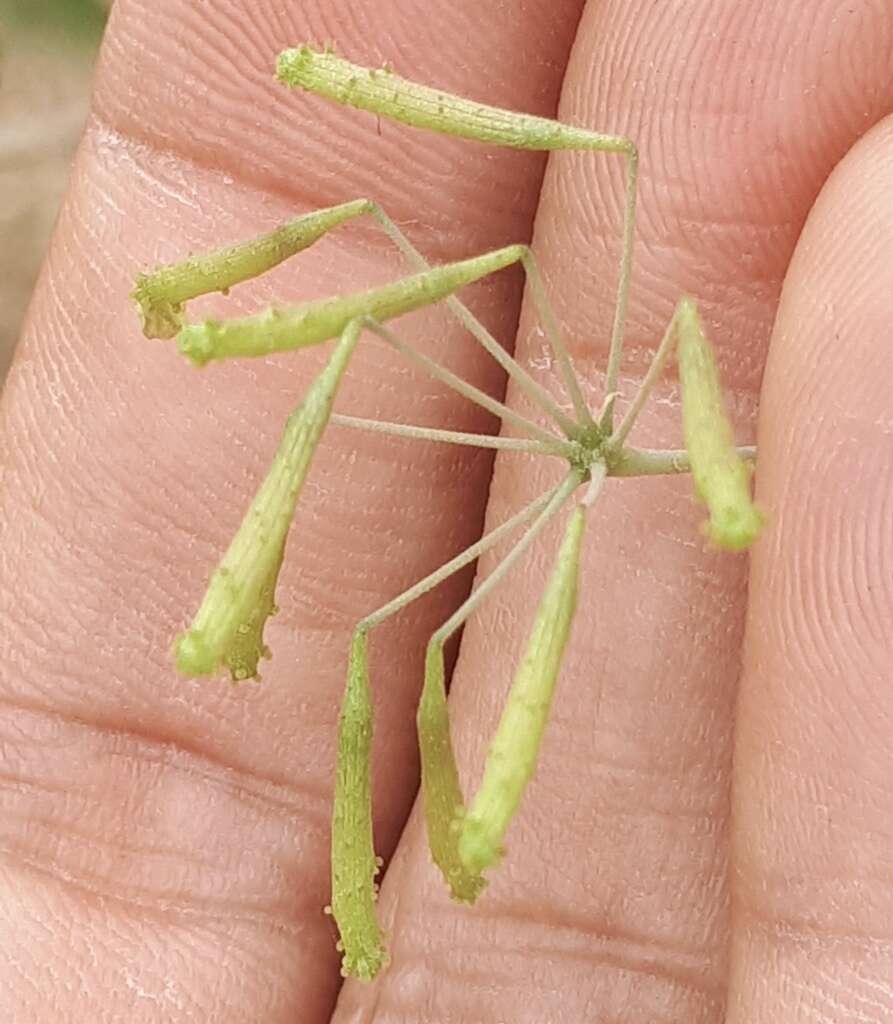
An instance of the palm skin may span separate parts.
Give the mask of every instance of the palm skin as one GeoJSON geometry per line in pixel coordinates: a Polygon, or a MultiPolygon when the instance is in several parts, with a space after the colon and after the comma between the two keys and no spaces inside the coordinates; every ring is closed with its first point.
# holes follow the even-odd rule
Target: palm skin
{"type": "MultiPolygon", "coordinates": [[[[446,5],[304,4],[119,0],[108,32],[91,121],[2,410],[2,869],[0,999],[11,1020],[405,1022],[893,1020],[891,664],[890,351],[893,149],[889,63],[893,18],[885,5],[714,1],[698,4],[535,2],[519,14],[465,2],[446,5]],[[481,456],[332,432],[315,467],[292,538],[264,685],[246,690],[177,678],[167,653],[275,444],[279,424],[319,365],[313,353],[195,374],[170,352],[142,341],[127,297],[136,269],[270,228],[300,210],[370,194],[399,220],[430,259],[447,260],[532,235],[551,295],[595,396],[614,294],[621,187],[617,164],[602,156],[542,159],[428,137],[277,89],[270,75],[277,50],[303,40],[329,40],[358,62],[392,61],[406,76],[531,112],[560,117],[632,136],[642,149],[643,182],[625,379],[631,387],[680,293],[698,297],[733,393],[741,438],[760,440],[759,496],[772,522],[747,563],[704,550],[686,480],[624,482],[606,492],[587,542],[577,621],[539,771],[511,834],[507,861],[474,911],[451,905],[430,865],[417,813],[413,717],[425,639],[462,597],[468,578],[447,586],[375,637],[378,846],[391,857],[381,904],[394,962],[374,985],[340,984],[326,903],[329,805],[338,703],[351,624],[548,485],[537,462],[481,456]]],[[[547,542],[464,634],[451,699],[460,764],[478,770],[551,557],[547,542]]],[[[341,235],[229,298],[239,308],[333,293],[394,277],[400,261],[362,229],[341,235]]],[[[371,347],[360,353],[344,393],[357,413],[481,430],[482,417],[371,347]]],[[[408,318],[404,334],[486,388],[500,387],[491,366],[438,309],[408,318]]],[[[519,280],[505,274],[470,293],[475,308],[500,336],[511,335],[520,305],[519,280]]],[[[632,439],[643,445],[678,442],[678,395],[667,385],[632,439]]],[[[523,308],[515,350],[551,384],[533,322],[523,308]]]]}

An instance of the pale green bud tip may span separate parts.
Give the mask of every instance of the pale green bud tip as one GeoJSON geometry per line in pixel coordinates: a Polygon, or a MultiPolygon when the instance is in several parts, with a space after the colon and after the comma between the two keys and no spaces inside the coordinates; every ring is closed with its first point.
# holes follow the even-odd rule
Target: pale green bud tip
{"type": "Polygon", "coordinates": [[[305,43],[299,47],[287,49],[281,52],[277,59],[276,77],[280,81],[292,87],[297,87],[303,85],[303,76],[312,64],[314,59],[321,54],[305,43]]]}
{"type": "Polygon", "coordinates": [[[180,331],[183,325],[183,303],[173,302],[156,294],[153,285],[153,275],[140,274],[137,278],[136,286],[130,297],[138,304],[144,336],[153,339],[170,339],[180,331]]]}
{"type": "Polygon", "coordinates": [[[173,651],[177,669],[183,676],[192,677],[212,675],[224,669],[229,671],[233,681],[240,682],[249,679],[259,679],[258,668],[259,659],[270,656],[269,649],[264,645],[262,636],[263,622],[258,625],[245,623],[237,627],[235,636],[229,637],[224,650],[217,650],[212,640],[212,630],[193,628],[178,636],[174,642],[173,651]]]}
{"type": "Polygon", "coordinates": [[[216,343],[216,337],[220,327],[220,322],[215,320],[208,320],[201,323],[188,325],[181,329],[177,337],[177,350],[188,359],[197,367],[202,368],[215,357],[216,343]]]}
{"type": "Polygon", "coordinates": [[[373,980],[379,972],[388,965],[389,958],[387,953],[383,947],[377,950],[367,951],[361,955],[344,955],[340,972],[342,977],[350,977],[367,982],[373,980]]]}
{"type": "Polygon", "coordinates": [[[747,548],[756,541],[765,522],[765,518],[758,506],[751,503],[741,505],[733,505],[720,509],[711,510],[710,520],[705,525],[705,531],[708,537],[715,545],[733,551],[740,551],[747,548]]]}
{"type": "Polygon", "coordinates": [[[267,620],[277,612],[273,596],[282,556],[282,543],[278,540],[272,553],[264,551],[252,529],[257,518],[249,511],[221,566],[213,574],[201,606],[188,630],[176,639],[173,650],[176,667],[186,676],[204,676],[227,670],[235,682],[258,677],[258,662],[271,656],[263,636],[267,620]]]}
{"type": "Polygon", "coordinates": [[[463,820],[459,841],[459,856],[467,871],[477,874],[495,865],[501,858],[504,852],[498,836],[488,822],[469,816],[463,820]]]}
{"type": "Polygon", "coordinates": [[[200,631],[191,630],[178,636],[174,643],[174,654],[177,670],[182,674],[188,676],[212,675],[217,670],[217,661],[207,644],[205,639],[200,631]]]}
{"type": "Polygon", "coordinates": [[[481,869],[469,866],[462,860],[460,852],[459,856],[461,871],[455,870],[445,875],[451,897],[455,902],[470,905],[474,905],[479,897],[486,887],[487,881],[480,873],[481,869]]]}

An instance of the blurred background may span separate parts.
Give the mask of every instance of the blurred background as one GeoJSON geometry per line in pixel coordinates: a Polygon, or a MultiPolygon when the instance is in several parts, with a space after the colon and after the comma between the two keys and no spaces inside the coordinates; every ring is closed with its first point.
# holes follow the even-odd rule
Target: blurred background
{"type": "Polygon", "coordinates": [[[63,194],[73,153],[85,121],[94,63],[111,0],[0,0],[0,387],[4,378],[63,194]]]}

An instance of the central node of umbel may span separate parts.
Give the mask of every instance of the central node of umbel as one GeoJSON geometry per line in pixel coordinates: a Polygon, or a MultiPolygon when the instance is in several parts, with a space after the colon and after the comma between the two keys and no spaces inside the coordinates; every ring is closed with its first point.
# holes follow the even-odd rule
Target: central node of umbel
{"type": "Polygon", "coordinates": [[[607,436],[596,422],[582,430],[570,439],[573,449],[567,457],[572,469],[582,474],[583,482],[590,480],[592,475],[592,469],[595,464],[605,464],[607,460],[604,448],[607,436]]]}

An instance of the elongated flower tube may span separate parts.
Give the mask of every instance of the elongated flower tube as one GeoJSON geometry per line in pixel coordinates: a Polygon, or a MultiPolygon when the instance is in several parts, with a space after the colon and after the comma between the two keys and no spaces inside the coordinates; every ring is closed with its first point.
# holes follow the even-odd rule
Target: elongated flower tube
{"type": "Polygon", "coordinates": [[[291,256],[309,247],[331,229],[346,221],[369,211],[373,204],[361,199],[309,213],[251,241],[225,247],[201,256],[189,258],[151,273],[139,275],[131,296],[139,305],[145,337],[166,339],[174,337],[184,326],[184,307],[188,300],[216,291],[225,292],[235,285],[266,272],[291,256]]]}
{"type": "Polygon", "coordinates": [[[251,317],[223,321],[209,320],[184,327],[178,337],[178,350],[196,365],[202,366],[212,360],[240,356],[250,357],[303,348],[338,336],[352,319],[365,316],[384,321],[431,304],[475,281],[520,260],[524,253],[524,246],[512,245],[469,259],[440,266],[373,289],[305,304],[288,309],[271,309],[251,317]]]}
{"type": "Polygon", "coordinates": [[[214,571],[203,601],[188,631],[176,639],[174,649],[177,668],[186,675],[208,675],[227,667],[236,681],[256,676],[258,659],[267,652],[263,640],[264,625],[274,610],[275,588],[296,503],[319,441],[329,419],[335,394],[362,329],[359,321],[349,324],[323,371],[316,378],[298,409],[290,416],[272,466],[218,568],[214,571]]]}
{"type": "Polygon", "coordinates": [[[417,717],[422,769],[422,788],[429,844],[432,857],[448,884],[452,898],[461,902],[474,903],[486,883],[478,870],[469,870],[458,854],[457,828],[465,810],[450,733],[445,683],[443,643],[436,635],[429,644],[426,653],[425,680],[417,717]]]}
{"type": "Polygon", "coordinates": [[[617,298],[606,373],[606,390],[609,396],[602,429],[610,433],[612,409],[622,354],[624,326],[630,281],[639,151],[630,139],[540,117],[483,104],[402,78],[385,67],[377,69],[356,65],[336,55],[329,47],[321,50],[306,44],[282,51],[277,60],[277,79],[289,88],[297,88],[417,128],[494,145],[529,150],[583,150],[622,154],[627,160],[626,206],[624,215],[623,240],[617,298]]]}
{"type": "Polygon", "coordinates": [[[762,514],[751,498],[750,470],[735,448],[732,429],[726,412],[713,352],[705,336],[695,304],[684,298],[677,306],[678,354],[682,399],[683,430],[696,492],[709,508],[709,520],[705,525],[705,532],[715,545],[732,550],[743,550],[756,540],[764,521],[762,514]]]}
{"type": "Polygon", "coordinates": [[[281,52],[277,59],[277,80],[292,88],[300,88],[343,104],[384,116],[415,127],[501,146],[534,150],[572,149],[576,148],[629,153],[634,147],[627,139],[532,115],[509,111],[483,104],[405,79],[384,68],[370,68],[354,64],[328,49],[318,49],[305,44],[281,52]]]}
{"type": "Polygon", "coordinates": [[[374,851],[371,807],[370,756],[372,736],[372,710],[369,682],[366,630],[360,628],[354,634],[350,654],[347,685],[339,723],[338,755],[332,829],[332,911],[340,932],[340,947],[343,953],[342,975],[368,980],[375,976],[388,959],[375,912],[377,861],[374,851]]]}
{"type": "Polygon", "coordinates": [[[468,871],[479,872],[494,865],[502,856],[504,836],[535,768],[558,677],[576,606],[581,548],[586,519],[586,509],[578,504],[569,520],[553,571],[540,603],[531,635],[487,756],[482,782],[461,825],[458,854],[468,871]]]}

